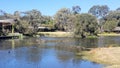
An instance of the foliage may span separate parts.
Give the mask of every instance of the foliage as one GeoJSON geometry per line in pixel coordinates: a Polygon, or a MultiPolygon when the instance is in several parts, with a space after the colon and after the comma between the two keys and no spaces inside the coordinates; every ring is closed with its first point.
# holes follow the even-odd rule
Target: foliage
{"type": "Polygon", "coordinates": [[[46,21],[49,22],[51,19],[50,20],[48,16],[47,15],[45,19],[45,16],[42,16],[41,12],[37,10],[34,9],[29,11],[24,12],[20,12],[16,11],[14,14],[16,20],[17,18],[17,22],[16,25],[17,31],[18,31],[24,34],[28,34],[31,35],[36,33],[38,29],[39,26],[44,23],[45,24],[46,24],[46,21]],[[20,15],[20,13],[21,13],[21,14],[20,15]],[[24,16],[21,16],[22,15],[24,16]],[[44,21],[45,21],[45,22],[44,22],[44,21]]]}
{"type": "Polygon", "coordinates": [[[82,15],[78,14],[76,17],[75,22],[75,29],[74,33],[75,37],[82,37],[83,38],[90,35],[96,35],[97,34],[98,26],[97,20],[96,17],[93,16],[89,14],[80,14],[82,15]]]}
{"type": "Polygon", "coordinates": [[[54,22],[51,16],[42,16],[42,21],[40,26],[42,26],[47,27],[54,28],[54,22]]]}
{"type": "Polygon", "coordinates": [[[119,22],[115,19],[111,19],[113,20],[107,20],[103,26],[104,31],[111,32],[112,32],[115,27],[117,27],[118,23],[119,22]]]}
{"type": "Polygon", "coordinates": [[[71,32],[73,32],[75,27],[75,23],[76,15],[72,14],[71,14],[67,20],[67,23],[66,28],[67,26],[66,31],[71,32]]]}
{"type": "Polygon", "coordinates": [[[79,14],[79,13],[81,10],[80,6],[73,6],[72,8],[73,14],[79,14]]]}
{"type": "Polygon", "coordinates": [[[88,12],[96,16],[97,17],[102,17],[106,16],[106,15],[109,11],[109,7],[106,5],[101,5],[103,6],[98,5],[94,5],[94,6],[90,8],[88,12]]]}
{"type": "Polygon", "coordinates": [[[119,20],[120,18],[120,11],[110,11],[109,13],[105,18],[106,20],[110,20],[114,18],[114,19],[119,20]]]}
{"type": "Polygon", "coordinates": [[[108,31],[109,32],[113,31],[114,28],[118,26],[119,26],[120,22],[120,12],[118,11],[113,11],[109,12],[109,13],[105,18],[104,16],[104,21],[105,25],[104,23],[103,26],[104,31],[108,31]]]}
{"type": "Polygon", "coordinates": [[[30,25],[27,21],[23,20],[19,20],[21,21],[17,21],[15,25],[16,32],[17,31],[20,33],[31,35],[31,36],[36,33],[37,30],[35,29],[31,26],[30,25]]]}
{"type": "Polygon", "coordinates": [[[55,28],[59,30],[66,31],[67,25],[67,21],[69,17],[71,14],[70,10],[67,8],[63,8],[61,9],[55,14],[54,18],[55,24],[55,28]]]}
{"type": "MultiPolygon", "coordinates": [[[[0,18],[1,20],[6,19],[14,19],[16,21],[15,28],[16,32],[19,32],[25,34],[29,34],[31,35],[36,33],[38,29],[38,27],[46,27],[51,28],[57,30],[69,32],[74,32],[74,35],[77,37],[84,37],[93,35],[97,35],[98,32],[101,32],[106,31],[111,32],[115,27],[119,27],[120,25],[120,8],[117,8],[117,9],[113,11],[109,11],[109,7],[106,5],[95,5],[89,9],[88,13],[82,14],[80,14],[81,9],[80,6],[76,5],[78,6],[74,6],[70,9],[71,8],[62,8],[56,12],[56,13],[53,17],[51,16],[46,16],[41,14],[41,12],[35,9],[34,9],[27,11],[22,12],[18,11],[16,11],[12,14],[4,12],[6,11],[0,10],[0,18]]],[[[1,29],[0,31],[0,35],[4,34],[3,33],[1,29]]],[[[5,34],[7,34],[6,32],[5,34]]]]}
{"type": "Polygon", "coordinates": [[[24,18],[25,16],[28,21],[30,25],[34,27],[38,25],[39,22],[40,24],[42,16],[40,12],[40,11],[33,9],[33,10],[25,12],[25,14],[24,18]]]}

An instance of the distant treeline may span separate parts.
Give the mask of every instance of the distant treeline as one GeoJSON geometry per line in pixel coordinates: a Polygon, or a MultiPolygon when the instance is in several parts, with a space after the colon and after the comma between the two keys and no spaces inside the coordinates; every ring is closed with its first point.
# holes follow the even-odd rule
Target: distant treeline
{"type": "Polygon", "coordinates": [[[80,6],[76,5],[78,6],[74,6],[71,8],[62,8],[56,12],[57,13],[53,16],[46,16],[41,14],[41,12],[35,9],[23,12],[19,11],[15,11],[14,14],[10,14],[2,10],[0,10],[0,19],[14,19],[16,23],[14,26],[16,32],[20,32],[20,33],[33,35],[34,34],[38,31],[38,27],[48,27],[52,29],[58,30],[59,31],[74,32],[74,37],[85,37],[93,35],[97,35],[98,33],[105,32],[112,32],[115,27],[119,27],[120,25],[120,8],[118,8],[115,10],[110,10],[110,8],[106,5],[95,5],[89,9],[88,13],[80,13],[81,10],[80,6]]]}

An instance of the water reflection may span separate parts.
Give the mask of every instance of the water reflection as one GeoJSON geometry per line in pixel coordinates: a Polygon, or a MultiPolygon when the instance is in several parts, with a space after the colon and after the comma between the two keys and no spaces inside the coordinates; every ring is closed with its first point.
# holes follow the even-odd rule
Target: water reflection
{"type": "Polygon", "coordinates": [[[40,63],[38,62],[41,60],[42,56],[41,56],[43,52],[42,51],[42,50],[36,47],[37,48],[29,48],[27,52],[27,58],[28,62],[40,63]]]}
{"type": "Polygon", "coordinates": [[[120,41],[120,37],[102,37],[94,39],[83,39],[65,38],[47,38],[41,37],[43,38],[32,38],[20,40],[1,40],[0,43],[0,68],[102,68],[103,66],[103,65],[88,61],[84,60],[80,57],[75,56],[76,49],[72,48],[75,46],[92,47],[101,47],[105,46],[114,45],[119,46],[120,44],[119,39],[120,41]]]}
{"type": "Polygon", "coordinates": [[[120,41],[119,43],[120,37],[118,36],[119,37],[116,36],[114,37],[99,37],[98,42],[98,44],[96,44],[100,47],[104,47],[115,46],[120,46],[120,41]]]}
{"type": "Polygon", "coordinates": [[[82,39],[76,38],[75,41],[75,45],[80,46],[81,46],[89,48],[94,48],[99,46],[95,45],[97,44],[99,39],[97,38],[91,38],[87,39],[89,38],[82,39]]]}
{"type": "Polygon", "coordinates": [[[56,55],[57,59],[58,59],[62,62],[69,62],[69,61],[74,55],[65,51],[62,51],[56,50],[56,55]]]}

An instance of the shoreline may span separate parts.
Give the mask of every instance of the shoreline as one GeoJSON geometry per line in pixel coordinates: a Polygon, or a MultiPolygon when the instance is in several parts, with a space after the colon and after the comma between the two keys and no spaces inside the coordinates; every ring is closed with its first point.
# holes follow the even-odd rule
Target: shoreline
{"type": "Polygon", "coordinates": [[[94,62],[107,65],[105,68],[120,68],[120,60],[119,62],[120,58],[119,59],[120,55],[120,47],[111,47],[109,48],[98,48],[92,49],[89,51],[85,51],[75,54],[78,56],[82,56],[83,59],[92,61],[93,62],[94,62]]]}
{"type": "MultiPolygon", "coordinates": [[[[38,32],[37,35],[38,35],[49,37],[73,37],[73,33],[71,32],[38,32]]],[[[98,36],[99,37],[100,36],[120,36],[120,33],[100,33],[102,34],[98,34],[98,36]]],[[[86,38],[97,38],[97,37],[97,36],[89,36],[86,38]]]]}
{"type": "Polygon", "coordinates": [[[100,33],[102,34],[98,34],[98,36],[120,36],[120,33],[100,33]]]}
{"type": "Polygon", "coordinates": [[[42,36],[49,37],[73,37],[72,34],[74,33],[68,32],[38,32],[37,34],[42,36]]]}

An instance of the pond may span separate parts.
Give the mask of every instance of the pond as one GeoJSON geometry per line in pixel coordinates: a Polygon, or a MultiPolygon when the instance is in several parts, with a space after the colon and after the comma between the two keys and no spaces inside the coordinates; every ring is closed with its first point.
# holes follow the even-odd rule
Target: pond
{"type": "Polygon", "coordinates": [[[82,46],[87,48],[102,47],[115,46],[119,46],[120,44],[119,39],[120,41],[120,37],[102,37],[91,39],[84,39],[66,38],[57,38],[45,37],[42,37],[38,38],[28,38],[21,40],[16,39],[12,40],[0,40],[0,68],[103,68],[104,66],[105,65],[95,63],[90,61],[84,60],[80,57],[76,56],[75,53],[78,52],[74,49],[68,48],[66,47],[77,46],[82,46]]]}

